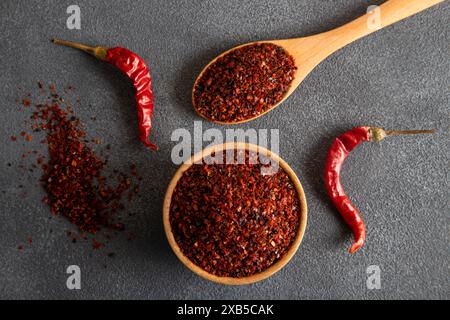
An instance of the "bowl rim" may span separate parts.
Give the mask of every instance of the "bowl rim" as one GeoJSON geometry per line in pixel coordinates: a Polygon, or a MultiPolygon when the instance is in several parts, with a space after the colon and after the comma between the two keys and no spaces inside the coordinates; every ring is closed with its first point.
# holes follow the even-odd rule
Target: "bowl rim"
{"type": "Polygon", "coordinates": [[[165,233],[170,246],[180,261],[189,269],[201,277],[214,282],[229,285],[241,285],[254,283],[265,279],[271,276],[284,267],[292,258],[298,249],[305,233],[307,222],[307,206],[306,197],[302,186],[297,176],[289,165],[275,153],[263,147],[254,144],[242,142],[229,142],[215,145],[206,148],[187,159],[177,170],[169,183],[165,196],[163,206],[163,221],[165,233]],[[172,232],[169,216],[170,216],[170,207],[172,195],[179,180],[182,176],[184,172],[190,168],[192,164],[208,156],[212,153],[230,149],[246,150],[259,153],[278,162],[280,167],[286,172],[294,185],[301,203],[300,218],[300,224],[293,242],[288,250],[282,258],[268,268],[261,272],[250,276],[237,278],[231,277],[221,277],[210,273],[195,264],[187,257],[183,253],[177,243],[172,232]]]}

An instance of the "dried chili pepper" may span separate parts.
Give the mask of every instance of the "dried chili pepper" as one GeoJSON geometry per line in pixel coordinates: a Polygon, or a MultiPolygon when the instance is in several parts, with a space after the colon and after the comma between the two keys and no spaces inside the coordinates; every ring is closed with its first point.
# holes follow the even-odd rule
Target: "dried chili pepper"
{"type": "Polygon", "coordinates": [[[351,129],[335,139],[329,150],[325,172],[325,181],[328,193],[337,209],[347,224],[352,229],[354,236],[354,242],[349,251],[352,253],[361,248],[365,240],[366,232],[365,225],[358,211],[346,195],[340,181],[340,173],[344,162],[350,152],[363,141],[381,141],[387,136],[391,135],[408,134],[433,133],[435,130],[410,130],[400,131],[384,130],[380,128],[362,126],[351,129]]]}
{"type": "Polygon", "coordinates": [[[119,47],[110,48],[100,47],[91,47],[83,44],[56,39],[52,39],[54,43],[79,49],[88,53],[115,66],[127,75],[133,82],[136,92],[137,111],[140,134],[140,139],[144,145],[154,150],[159,149],[153,143],[149,142],[148,138],[150,134],[152,126],[152,118],[154,107],[152,85],[149,69],[143,59],[133,52],[125,48],[119,47]]]}

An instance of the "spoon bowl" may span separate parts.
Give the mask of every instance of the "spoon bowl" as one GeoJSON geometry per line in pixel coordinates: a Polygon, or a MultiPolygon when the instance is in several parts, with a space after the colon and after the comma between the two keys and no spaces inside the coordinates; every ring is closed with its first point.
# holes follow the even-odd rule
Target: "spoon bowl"
{"type": "Polygon", "coordinates": [[[366,14],[338,28],[319,34],[306,37],[280,40],[260,41],[252,42],[235,47],[223,53],[210,62],[200,73],[195,82],[192,92],[192,101],[194,108],[199,115],[207,120],[221,124],[235,124],[247,122],[257,118],[267,113],[275,108],[285,101],[316,66],[330,55],[345,46],[359,39],[385,27],[422,11],[428,8],[444,1],[445,0],[389,0],[366,14]],[[278,46],[282,48],[294,58],[296,69],[293,79],[288,90],[280,101],[270,107],[265,111],[244,120],[234,121],[222,121],[208,118],[198,110],[194,97],[195,91],[198,83],[205,71],[215,63],[218,59],[239,48],[258,43],[270,43],[278,46]]]}

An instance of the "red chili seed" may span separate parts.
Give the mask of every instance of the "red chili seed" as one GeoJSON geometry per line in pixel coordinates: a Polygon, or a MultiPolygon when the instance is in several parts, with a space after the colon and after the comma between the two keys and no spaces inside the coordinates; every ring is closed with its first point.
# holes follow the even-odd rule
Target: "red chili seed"
{"type": "Polygon", "coordinates": [[[218,276],[241,277],[249,276],[263,271],[279,260],[288,250],[295,238],[299,229],[301,204],[295,188],[286,172],[280,168],[274,175],[262,175],[261,170],[263,163],[250,164],[249,158],[255,156],[245,152],[246,164],[210,164],[192,165],[179,180],[172,196],[169,217],[175,239],[183,253],[194,263],[208,272],[218,276]]]}
{"type": "Polygon", "coordinates": [[[257,43],[238,48],[221,57],[205,70],[194,88],[194,102],[197,111],[208,119],[226,122],[237,122],[252,118],[266,111],[283,99],[289,88],[293,79],[296,68],[293,57],[286,52],[282,47],[269,43],[257,43]]]}

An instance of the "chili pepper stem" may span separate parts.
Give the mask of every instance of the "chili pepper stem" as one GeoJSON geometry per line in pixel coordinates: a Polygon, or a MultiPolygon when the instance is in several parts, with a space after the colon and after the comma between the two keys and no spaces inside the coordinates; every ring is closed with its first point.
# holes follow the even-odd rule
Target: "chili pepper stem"
{"type": "Polygon", "coordinates": [[[370,130],[371,141],[376,141],[378,142],[382,140],[386,137],[392,135],[404,135],[425,134],[430,134],[435,132],[435,130],[385,130],[381,128],[371,127],[370,130]]]}
{"type": "Polygon", "coordinates": [[[387,130],[386,133],[386,135],[398,135],[415,134],[430,134],[435,132],[435,130],[387,130]]]}
{"type": "Polygon", "coordinates": [[[56,44],[70,47],[81,50],[91,55],[92,55],[101,60],[104,60],[106,56],[107,52],[108,49],[104,47],[93,47],[85,45],[80,43],[53,38],[52,42],[56,44]]]}

